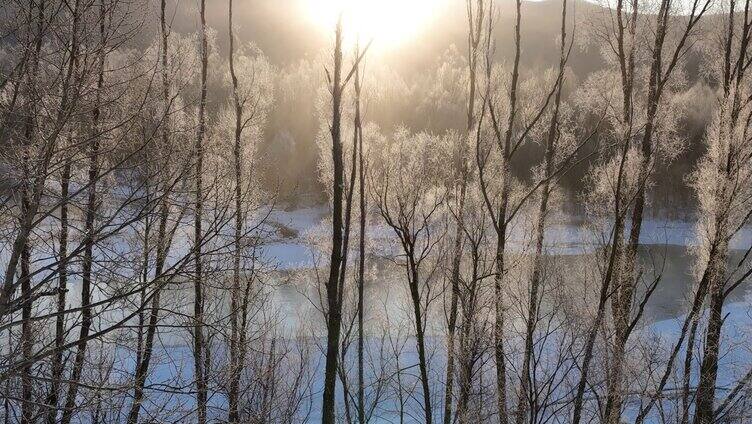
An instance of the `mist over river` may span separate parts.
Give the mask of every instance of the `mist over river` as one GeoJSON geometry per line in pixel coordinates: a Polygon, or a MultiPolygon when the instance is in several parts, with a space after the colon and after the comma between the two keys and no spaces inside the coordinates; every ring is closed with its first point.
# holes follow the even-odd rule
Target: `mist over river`
{"type": "MultiPolygon", "coordinates": [[[[685,221],[649,220],[643,224],[641,237],[644,242],[638,250],[642,270],[637,299],[642,299],[648,287],[660,276],[654,291],[645,305],[643,315],[645,325],[684,314],[698,278],[695,271],[698,261],[696,250],[698,240],[693,223],[685,221]]],[[[301,323],[308,330],[324,331],[322,315],[314,303],[322,300],[316,280],[313,264],[315,255],[322,254],[313,249],[306,239],[310,236],[327,230],[326,211],[323,206],[275,213],[272,217],[276,224],[289,229],[294,236],[282,239],[266,248],[267,258],[278,265],[278,279],[275,284],[273,299],[279,307],[280,317],[291,332],[300,329],[301,323]]],[[[561,216],[546,229],[546,263],[560,275],[555,284],[568,285],[570,289],[582,287],[595,291],[600,283],[592,273],[585,277],[582,271],[587,268],[594,272],[599,248],[597,237],[579,219],[561,216]]],[[[368,258],[372,272],[366,279],[365,299],[366,311],[374,319],[388,315],[393,319],[400,317],[409,321],[410,315],[406,305],[408,298],[404,267],[399,261],[399,249],[390,241],[394,236],[389,229],[372,226],[369,230],[369,243],[378,245],[379,253],[368,258]]],[[[752,245],[752,229],[745,228],[732,240],[728,260],[730,264],[738,263],[748,246],[752,245]]],[[[432,304],[436,319],[429,320],[429,328],[439,335],[445,333],[446,319],[444,314],[447,298],[443,296],[432,304]]],[[[528,229],[522,224],[511,229],[512,250],[530,252],[528,229]]],[[[746,281],[729,296],[730,302],[743,300],[750,284],[746,281]]],[[[532,256],[528,253],[516,253],[517,258],[509,261],[514,264],[524,262],[532,256]]],[[[441,291],[445,283],[437,279],[430,282],[434,293],[441,291]]],[[[318,257],[320,279],[328,269],[318,257]]]]}

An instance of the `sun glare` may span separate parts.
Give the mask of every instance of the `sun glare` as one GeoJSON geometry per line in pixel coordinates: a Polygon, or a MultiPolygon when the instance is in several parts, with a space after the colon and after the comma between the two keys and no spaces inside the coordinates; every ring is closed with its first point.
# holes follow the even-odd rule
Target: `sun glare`
{"type": "Polygon", "coordinates": [[[342,14],[344,35],[349,43],[358,38],[364,43],[372,39],[375,48],[393,47],[416,36],[427,27],[430,22],[436,15],[439,8],[445,4],[446,0],[306,0],[307,10],[308,15],[318,27],[325,31],[331,31],[335,26],[338,16],[342,14]]]}

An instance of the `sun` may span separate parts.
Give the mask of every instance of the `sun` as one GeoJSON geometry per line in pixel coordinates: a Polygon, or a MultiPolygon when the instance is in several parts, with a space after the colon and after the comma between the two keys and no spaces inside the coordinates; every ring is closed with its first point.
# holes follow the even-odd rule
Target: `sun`
{"type": "Polygon", "coordinates": [[[355,39],[360,39],[362,43],[372,40],[375,48],[385,48],[395,47],[416,36],[427,28],[429,24],[436,16],[439,9],[445,5],[448,0],[305,0],[307,16],[323,31],[331,31],[335,26],[338,16],[342,14],[344,36],[351,42],[355,39]]]}

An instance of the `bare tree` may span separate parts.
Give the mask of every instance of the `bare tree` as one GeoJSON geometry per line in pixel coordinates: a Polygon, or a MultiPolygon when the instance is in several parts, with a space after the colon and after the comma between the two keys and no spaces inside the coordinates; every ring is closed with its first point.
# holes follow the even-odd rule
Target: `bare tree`
{"type": "Polygon", "coordinates": [[[342,27],[340,18],[337,25],[335,37],[333,77],[329,77],[331,81],[332,108],[333,112],[331,125],[333,170],[332,221],[332,242],[329,278],[326,285],[327,299],[327,341],[325,377],[322,410],[322,423],[331,424],[335,423],[335,392],[338,351],[340,343],[342,295],[339,291],[340,285],[339,279],[342,256],[342,200],[344,184],[341,133],[341,106],[343,86],[342,81],[342,27]]]}
{"type": "MultiPolygon", "coordinates": [[[[459,187],[457,211],[457,217],[451,274],[450,307],[448,321],[446,381],[445,385],[444,414],[444,424],[450,424],[452,417],[454,366],[454,344],[457,316],[458,290],[462,251],[462,219],[469,175],[469,167],[465,158],[465,152],[469,150],[465,142],[459,146],[461,162],[459,168],[459,187]]],[[[471,0],[466,2],[468,26],[468,74],[469,80],[467,106],[467,139],[476,121],[475,112],[477,77],[477,69],[483,21],[486,12],[483,0],[478,0],[475,6],[471,0]]]]}
{"type": "MultiPolygon", "coordinates": [[[[128,416],[128,423],[133,424],[137,423],[144,394],[144,386],[148,375],[154,348],[154,341],[157,333],[162,289],[167,276],[163,275],[166,267],[167,258],[173,238],[175,227],[170,228],[170,196],[176,183],[184,179],[180,176],[174,180],[171,175],[158,175],[159,181],[157,185],[159,192],[156,249],[154,267],[154,277],[158,282],[150,299],[143,299],[150,302],[148,320],[142,346],[137,353],[133,401],[128,416]]],[[[162,89],[162,105],[164,109],[164,119],[161,123],[161,154],[166,155],[163,164],[167,165],[166,161],[171,159],[169,155],[170,147],[170,114],[172,102],[170,72],[168,61],[169,32],[166,13],[166,0],[161,0],[160,7],[160,25],[161,45],[159,51],[162,89]]]]}
{"type": "Polygon", "coordinates": [[[94,108],[92,112],[92,135],[89,143],[88,188],[85,218],[84,239],[84,253],[82,267],[81,301],[82,309],[82,321],[79,338],[80,340],[75,357],[62,418],[62,423],[69,424],[75,405],[79,382],[84,364],[87,343],[92,321],[91,301],[94,236],[94,222],[97,211],[97,181],[99,177],[99,135],[100,107],[102,91],[104,83],[104,71],[107,40],[106,41],[107,10],[104,0],[100,4],[99,25],[101,42],[98,62],[96,96],[94,108]]]}
{"type": "MultiPolygon", "coordinates": [[[[649,16],[636,1],[629,4],[617,2],[614,8],[606,9],[605,25],[593,27],[595,37],[613,48],[606,53],[613,56],[614,75],[602,74],[598,78],[606,78],[618,83],[619,90],[609,96],[621,104],[605,115],[614,139],[613,145],[615,154],[599,172],[608,174],[613,186],[604,200],[611,205],[613,226],[608,237],[608,254],[605,258],[597,317],[590,329],[582,365],[583,371],[575,398],[574,421],[579,422],[595,339],[609,299],[614,330],[605,414],[607,422],[616,422],[620,420],[625,391],[623,387],[626,346],[643,307],[635,308],[634,305],[643,305],[655,290],[647,290],[645,299],[635,299],[637,286],[641,275],[637,265],[637,255],[647,193],[657,160],[671,161],[678,150],[674,144],[678,141],[675,131],[676,115],[668,104],[669,98],[677,88],[676,73],[681,66],[699,22],[711,3],[698,1],[691,4],[687,16],[678,16],[672,3],[660,2],[657,14],[649,16]],[[653,38],[643,37],[641,30],[650,27],[653,38]],[[624,235],[629,223],[629,235],[624,235]]],[[[607,100],[602,98],[595,102],[600,109],[607,100]]]]}
{"type": "MultiPolygon", "coordinates": [[[[342,294],[341,289],[345,272],[343,264],[347,249],[345,241],[343,213],[344,173],[344,163],[341,134],[342,97],[345,88],[355,73],[356,67],[367,51],[368,46],[359,55],[350,71],[343,75],[342,21],[340,16],[335,30],[334,67],[331,73],[327,70],[327,77],[330,85],[329,90],[332,97],[332,112],[330,130],[332,141],[333,177],[332,188],[332,241],[329,277],[326,284],[327,307],[326,311],[327,333],[326,363],[322,410],[322,423],[334,423],[335,415],[335,391],[342,319],[342,294]]],[[[352,203],[348,203],[348,209],[352,203]]]]}
{"type": "MultiPolygon", "coordinates": [[[[507,357],[504,346],[507,339],[504,333],[505,291],[510,287],[505,281],[512,266],[509,260],[507,249],[509,239],[508,228],[536,191],[547,182],[567,171],[580,148],[574,149],[548,177],[541,179],[520,194],[515,192],[511,167],[520,146],[542,127],[542,120],[562,81],[562,75],[558,76],[550,88],[526,88],[521,85],[520,68],[522,35],[520,27],[522,18],[521,2],[517,1],[515,6],[514,57],[507,80],[502,81],[499,71],[494,69],[493,60],[493,8],[489,8],[487,23],[485,69],[486,85],[483,101],[483,113],[489,115],[487,120],[493,142],[488,142],[479,132],[476,138],[476,160],[480,190],[497,236],[495,249],[496,269],[494,280],[495,318],[494,335],[496,370],[496,388],[498,412],[502,423],[508,422],[507,357]],[[502,85],[509,88],[505,93],[499,94],[502,85]]],[[[579,148],[590,138],[585,137],[579,148]]]]}
{"type": "Polygon", "coordinates": [[[436,271],[436,259],[431,257],[438,254],[438,244],[443,241],[445,230],[437,222],[446,194],[436,181],[428,178],[428,170],[433,168],[437,161],[432,152],[434,138],[427,134],[419,134],[413,137],[402,128],[396,132],[391,143],[379,148],[383,156],[378,161],[378,168],[374,169],[376,183],[374,195],[378,209],[384,221],[393,231],[404,259],[404,266],[415,330],[416,344],[422,391],[424,419],[429,423],[433,421],[429,371],[429,360],[426,338],[429,306],[437,295],[432,287],[436,271]]]}
{"type": "Polygon", "coordinates": [[[536,327],[538,317],[538,308],[540,303],[541,279],[545,231],[552,186],[552,180],[555,176],[556,166],[557,142],[560,136],[559,117],[562,98],[562,91],[569,51],[567,47],[567,1],[563,0],[562,5],[560,40],[560,51],[558,71],[555,93],[546,140],[546,145],[539,207],[535,229],[536,234],[535,249],[529,288],[529,295],[525,328],[525,338],[523,356],[522,375],[519,393],[520,399],[518,404],[515,423],[520,424],[525,423],[525,411],[529,413],[529,422],[536,422],[537,408],[534,394],[530,391],[531,381],[535,375],[531,363],[533,359],[536,327]]]}

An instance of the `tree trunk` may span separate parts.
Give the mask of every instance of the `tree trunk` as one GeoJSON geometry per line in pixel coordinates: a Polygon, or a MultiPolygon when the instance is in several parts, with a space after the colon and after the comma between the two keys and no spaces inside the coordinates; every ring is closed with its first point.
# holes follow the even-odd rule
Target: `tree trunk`
{"type": "Polygon", "coordinates": [[[104,67],[106,51],[105,26],[106,11],[104,0],[100,1],[100,49],[98,61],[97,87],[95,105],[92,117],[92,135],[89,147],[88,187],[84,234],[84,253],[82,263],[82,275],[81,296],[82,318],[78,346],[74,360],[65,406],[62,417],[62,424],[69,424],[74,411],[79,384],[85,361],[85,357],[89,334],[92,322],[91,297],[93,257],[93,250],[95,242],[94,222],[97,209],[97,200],[96,193],[99,174],[99,129],[101,97],[104,83],[104,67]]]}
{"type": "MultiPolygon", "coordinates": [[[[728,237],[726,233],[728,225],[727,221],[732,202],[729,197],[734,195],[729,193],[728,182],[739,178],[732,174],[731,165],[732,161],[730,148],[725,152],[726,158],[720,157],[717,164],[719,179],[715,194],[714,226],[715,230],[714,249],[711,248],[706,271],[708,287],[708,295],[710,299],[708,323],[705,334],[705,340],[696,395],[694,424],[710,424],[715,422],[715,413],[714,406],[721,336],[723,321],[722,311],[725,299],[724,287],[728,256],[728,237]]],[[[729,131],[721,131],[721,142],[729,143],[733,134],[729,131]]],[[[730,117],[732,129],[736,123],[733,110],[730,117]]],[[[731,93],[728,89],[724,94],[724,101],[728,102],[731,93]]],[[[727,50],[727,57],[731,54],[727,50]]]]}
{"type": "Polygon", "coordinates": [[[333,115],[331,128],[332,142],[332,152],[334,168],[332,213],[332,246],[329,276],[326,285],[327,307],[327,346],[322,409],[322,424],[335,424],[335,394],[336,378],[341,326],[341,293],[339,293],[339,276],[342,257],[342,207],[344,176],[340,126],[341,122],[341,109],[342,91],[341,78],[342,56],[342,27],[340,19],[337,24],[335,39],[334,60],[334,74],[332,82],[332,95],[333,115]]]}
{"type": "MultiPolygon", "coordinates": [[[[26,363],[21,370],[22,400],[21,424],[31,424],[34,420],[34,404],[32,399],[33,391],[32,372],[32,364],[31,359],[34,342],[32,332],[31,313],[32,315],[32,305],[30,273],[31,251],[29,243],[25,243],[21,253],[19,281],[21,286],[22,316],[21,342],[23,359],[26,363]]],[[[22,195],[22,214],[28,213],[29,207],[29,196],[26,182],[29,178],[28,159],[25,159],[24,169],[25,179],[22,195]]]]}
{"type": "MultiPolygon", "coordinates": [[[[583,401],[589,370],[593,356],[594,346],[598,330],[604,318],[606,305],[612,285],[620,285],[621,281],[620,273],[624,254],[623,249],[624,218],[629,205],[622,205],[624,170],[627,153],[630,145],[631,135],[628,127],[624,132],[621,149],[621,156],[614,197],[615,204],[614,211],[614,228],[612,234],[612,243],[605,275],[601,285],[596,321],[590,328],[587,337],[581,373],[574,404],[573,424],[579,424],[582,415],[583,401]]],[[[636,30],[638,11],[638,4],[637,0],[632,0],[629,22],[624,23],[624,0],[619,0],[616,7],[617,27],[617,57],[619,64],[622,91],[623,95],[622,118],[624,123],[631,122],[633,112],[632,97],[635,61],[634,55],[636,30]],[[629,36],[629,40],[625,40],[625,35],[629,36]]],[[[612,311],[614,317],[622,316],[620,302],[616,300],[611,303],[616,304],[612,311]]],[[[626,328],[623,323],[616,325],[626,328]]]]}
{"type": "Polygon", "coordinates": [[[423,394],[423,404],[426,424],[432,424],[432,410],[428,369],[425,341],[425,328],[419,286],[419,276],[418,267],[415,258],[415,240],[406,240],[405,245],[405,253],[407,257],[410,277],[408,281],[414,316],[416,329],[416,339],[419,364],[420,376],[423,394]]]}
{"type": "Polygon", "coordinates": [[[201,0],[200,7],[201,33],[201,90],[198,121],[198,131],[195,146],[195,191],[194,250],[195,273],[194,286],[194,326],[193,330],[194,358],[194,367],[196,390],[198,424],[206,423],[207,403],[207,378],[208,368],[205,368],[205,364],[208,360],[204,337],[204,299],[203,286],[202,247],[203,189],[203,142],[205,131],[205,112],[207,92],[207,74],[208,52],[205,13],[205,0],[201,0]]]}
{"type": "Polygon", "coordinates": [[[233,26],[233,1],[230,0],[228,12],[229,50],[229,65],[232,83],[235,118],[233,157],[234,157],[234,180],[235,223],[234,236],[233,275],[230,305],[231,332],[230,349],[230,366],[229,411],[228,418],[231,423],[236,423],[240,421],[239,406],[239,390],[240,378],[243,366],[245,347],[245,316],[247,309],[249,280],[244,298],[240,327],[238,319],[240,313],[239,308],[241,277],[242,238],[244,223],[243,206],[242,202],[243,160],[242,132],[243,126],[243,108],[239,95],[239,85],[234,62],[235,48],[235,40],[233,26]]]}
{"type": "MultiPolygon", "coordinates": [[[[30,271],[31,251],[28,239],[31,232],[31,222],[38,206],[38,200],[46,174],[46,169],[37,169],[34,187],[31,191],[30,154],[35,133],[35,123],[36,105],[31,103],[26,111],[28,115],[24,121],[24,144],[22,171],[24,177],[21,196],[21,222],[19,235],[17,236],[6,274],[3,294],[7,295],[6,299],[0,299],[0,308],[7,304],[14,290],[15,272],[14,258],[13,253],[19,252],[17,259],[20,259],[20,274],[17,282],[21,288],[22,316],[21,343],[22,357],[26,363],[21,370],[22,401],[21,414],[21,424],[31,424],[34,419],[34,405],[32,401],[33,390],[31,357],[34,343],[33,339],[31,318],[32,310],[31,275],[30,271]]],[[[30,102],[37,95],[34,91],[37,80],[43,34],[45,5],[43,1],[38,4],[38,33],[35,43],[35,53],[32,69],[27,79],[30,102]]],[[[0,310],[0,317],[4,316],[4,311],[0,310]]]]}
{"type": "MultiPolygon", "coordinates": [[[[473,327],[476,323],[477,300],[479,284],[482,280],[479,267],[481,262],[481,247],[485,237],[482,235],[476,239],[469,239],[472,258],[472,274],[469,287],[462,297],[462,318],[459,337],[460,368],[459,373],[459,394],[457,406],[456,421],[462,424],[468,424],[472,418],[468,414],[468,407],[473,381],[472,382],[473,372],[480,350],[477,336],[472,338],[473,327]]],[[[479,382],[482,391],[482,371],[479,382]]]]}
{"type": "Polygon", "coordinates": [[[358,302],[357,306],[358,322],[358,344],[357,348],[358,362],[358,397],[357,401],[358,411],[358,420],[359,424],[365,424],[365,395],[364,372],[364,299],[365,275],[366,235],[366,215],[367,211],[365,193],[365,179],[363,147],[363,138],[361,120],[360,101],[361,89],[359,68],[356,68],[355,83],[356,106],[355,123],[356,129],[358,136],[356,140],[358,157],[359,203],[360,208],[359,225],[359,232],[360,236],[359,243],[358,284],[358,302]]]}
{"type": "Polygon", "coordinates": [[[71,160],[69,156],[65,161],[61,178],[61,197],[62,201],[60,215],[61,226],[60,231],[60,240],[58,273],[57,312],[55,328],[55,347],[56,351],[52,358],[51,373],[51,386],[46,403],[50,409],[46,420],[47,424],[54,424],[57,419],[57,415],[60,387],[62,383],[62,376],[64,369],[62,346],[65,342],[65,318],[68,270],[67,248],[69,227],[68,218],[68,206],[69,186],[71,174],[71,160]]]}
{"type": "Polygon", "coordinates": [[[619,286],[614,298],[613,307],[615,326],[615,341],[605,414],[609,423],[620,424],[622,405],[624,401],[623,372],[626,345],[630,336],[630,323],[636,279],[635,275],[637,256],[646,197],[646,187],[650,174],[653,149],[652,137],[655,126],[655,121],[661,94],[660,84],[662,76],[662,52],[668,24],[669,3],[665,0],[661,4],[657,19],[657,28],[650,73],[648,93],[648,106],[646,112],[647,119],[641,145],[642,157],[638,177],[638,187],[632,212],[630,234],[625,253],[624,264],[624,271],[618,281],[619,286]]]}
{"type": "MultiPolygon", "coordinates": [[[[455,242],[452,255],[450,307],[447,331],[447,356],[446,379],[443,424],[451,424],[452,420],[453,388],[454,374],[455,348],[454,343],[458,310],[459,280],[462,253],[463,225],[463,218],[468,176],[468,172],[463,155],[466,147],[464,141],[460,154],[460,189],[456,223],[455,242]]],[[[469,88],[467,110],[467,120],[466,133],[468,137],[473,128],[475,120],[475,97],[478,50],[483,19],[485,13],[483,4],[483,0],[478,0],[476,9],[477,21],[474,21],[472,11],[472,0],[468,0],[468,44],[469,48],[468,55],[469,88]]]]}
{"type": "Polygon", "coordinates": [[[501,202],[495,219],[497,235],[496,252],[496,273],[494,277],[495,316],[494,331],[494,352],[496,364],[497,390],[497,404],[500,424],[507,424],[508,420],[507,405],[506,358],[504,346],[504,320],[503,289],[505,273],[505,250],[507,238],[507,211],[511,187],[510,178],[511,142],[514,129],[517,109],[517,95],[521,49],[521,0],[516,0],[515,31],[515,53],[510,86],[509,96],[510,108],[506,130],[504,135],[502,157],[503,177],[501,195],[501,202]]]}
{"type": "Polygon", "coordinates": [[[721,129],[717,149],[723,153],[716,165],[719,178],[714,201],[715,240],[719,248],[709,256],[708,268],[712,267],[710,273],[710,294],[709,317],[705,335],[705,342],[696,397],[694,424],[710,424],[716,421],[715,396],[718,373],[720,345],[724,321],[723,309],[727,294],[725,288],[727,275],[733,273],[728,271],[728,243],[734,234],[729,228],[729,220],[739,194],[736,188],[744,172],[736,157],[739,153],[734,147],[734,138],[740,136],[738,129],[742,129],[743,143],[749,143],[748,132],[751,116],[744,118],[739,117],[749,100],[744,90],[746,73],[750,64],[749,57],[749,44],[752,39],[752,23],[750,19],[750,1],[746,0],[743,13],[738,54],[733,50],[737,48],[733,42],[735,30],[734,15],[739,13],[734,0],[729,4],[728,27],[725,31],[723,90],[721,113],[721,121],[728,119],[727,127],[721,129]]]}
{"type": "MultiPolygon", "coordinates": [[[[57,298],[57,312],[55,330],[55,353],[52,360],[51,373],[51,385],[46,404],[50,407],[46,420],[47,424],[54,424],[57,419],[58,406],[63,374],[65,366],[63,359],[63,346],[65,342],[65,318],[68,270],[68,241],[69,231],[68,212],[69,194],[72,160],[71,156],[66,156],[61,177],[60,236],[60,247],[59,254],[60,260],[58,268],[59,280],[57,298]]],[[[68,80],[76,72],[78,48],[78,32],[80,0],[76,0],[73,5],[72,16],[72,29],[70,51],[70,56],[68,64],[68,80]]],[[[68,146],[72,146],[72,134],[68,135],[68,146]]]]}
{"type": "Polygon", "coordinates": [[[723,288],[719,281],[722,277],[717,276],[711,284],[710,296],[709,317],[705,340],[705,345],[700,370],[699,382],[696,395],[696,410],[694,424],[710,424],[716,421],[714,407],[720,344],[720,339],[723,322],[722,310],[724,301],[723,288]]]}
{"type": "Polygon", "coordinates": [[[144,387],[148,372],[153,351],[154,340],[157,330],[160,305],[161,288],[164,276],[162,276],[167,250],[167,238],[166,229],[168,216],[167,195],[165,192],[161,201],[157,240],[157,249],[155,265],[154,293],[152,298],[145,339],[143,343],[143,350],[140,355],[142,360],[136,364],[133,401],[128,416],[128,424],[137,424],[144,393],[144,387]]]}
{"type": "MultiPolygon", "coordinates": [[[[169,215],[169,188],[167,184],[163,184],[158,215],[158,222],[154,286],[154,292],[152,297],[145,339],[143,343],[143,349],[140,353],[141,361],[136,364],[133,401],[128,416],[127,424],[137,424],[144,393],[144,387],[153,350],[154,339],[156,335],[159,315],[161,291],[164,277],[162,275],[168,249],[167,222],[169,215]]],[[[169,111],[170,107],[169,96],[169,85],[167,63],[168,36],[166,18],[166,0],[161,0],[160,15],[161,49],[162,99],[164,106],[164,119],[162,123],[161,140],[163,149],[168,148],[169,138],[169,111]]]]}
{"type": "Polygon", "coordinates": [[[582,417],[585,391],[588,383],[589,372],[593,357],[598,331],[603,322],[606,307],[615,275],[618,271],[620,264],[623,240],[624,224],[624,214],[621,208],[623,181],[629,144],[625,141],[622,145],[620,162],[616,184],[614,215],[614,225],[611,237],[611,248],[608,254],[608,262],[599,292],[599,298],[595,320],[590,326],[584,348],[582,364],[580,368],[580,376],[573,404],[573,424],[579,424],[582,417]]]}
{"type": "MultiPolygon", "coordinates": [[[[494,277],[494,302],[496,319],[494,325],[494,355],[496,363],[497,393],[497,404],[500,424],[507,424],[508,420],[507,409],[506,364],[506,357],[504,347],[504,319],[503,296],[504,252],[506,236],[506,225],[502,225],[497,236],[496,259],[496,274],[494,277]]],[[[504,217],[506,208],[502,208],[499,216],[504,217]]]]}

